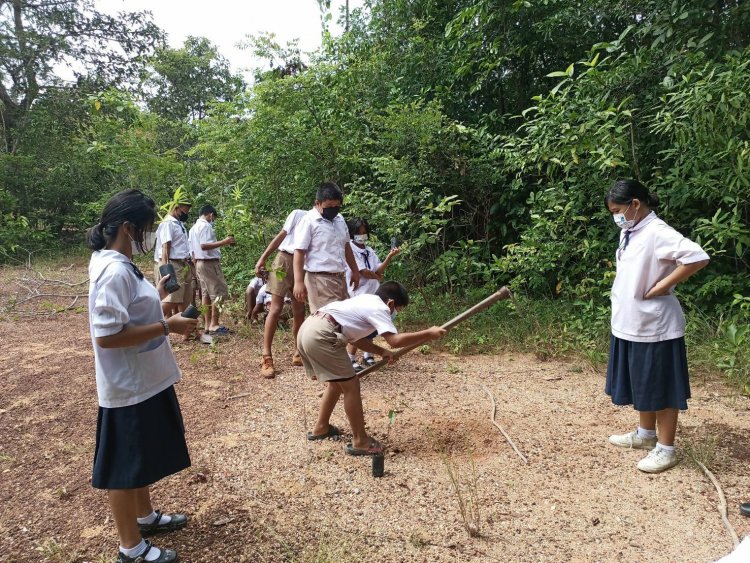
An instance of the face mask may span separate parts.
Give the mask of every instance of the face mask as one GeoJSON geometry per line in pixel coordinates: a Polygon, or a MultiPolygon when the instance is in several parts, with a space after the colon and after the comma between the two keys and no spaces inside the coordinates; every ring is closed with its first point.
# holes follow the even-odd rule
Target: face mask
{"type": "Polygon", "coordinates": [[[358,235],[354,235],[353,239],[355,243],[365,244],[368,240],[368,235],[366,234],[356,234],[358,235]]]}
{"type": "Polygon", "coordinates": [[[189,216],[188,212],[183,211],[180,214],[177,218],[178,220],[182,222],[186,222],[188,220],[189,216]]]}
{"type": "Polygon", "coordinates": [[[339,214],[340,208],[338,205],[337,207],[333,207],[323,208],[321,212],[322,217],[327,220],[331,221],[339,214]]]}
{"type": "Polygon", "coordinates": [[[631,220],[626,220],[626,214],[632,204],[632,201],[624,213],[613,214],[613,219],[616,225],[622,229],[625,230],[631,229],[635,224],[635,218],[631,220]]]}
{"type": "Polygon", "coordinates": [[[394,310],[391,314],[391,319],[394,320],[395,320],[395,319],[397,315],[397,311],[394,310]]]}

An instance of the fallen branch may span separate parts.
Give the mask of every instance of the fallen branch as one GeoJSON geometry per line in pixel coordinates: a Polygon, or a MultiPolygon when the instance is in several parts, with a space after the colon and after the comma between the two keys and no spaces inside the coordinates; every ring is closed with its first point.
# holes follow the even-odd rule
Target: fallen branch
{"type": "Polygon", "coordinates": [[[494,396],[488,388],[484,384],[480,384],[481,387],[486,393],[490,398],[492,402],[492,411],[490,415],[490,419],[492,423],[503,435],[507,441],[522,460],[524,463],[528,463],[527,458],[521,453],[505,430],[495,421],[496,409],[496,402],[494,396]]]}
{"type": "Polygon", "coordinates": [[[730,535],[734,549],[738,546],[740,542],[737,534],[730,522],[729,523],[727,512],[727,504],[725,496],[721,487],[718,481],[713,474],[704,464],[697,460],[693,460],[701,469],[713,484],[719,496],[719,505],[717,508],[721,516],[724,525],[730,535]]]}

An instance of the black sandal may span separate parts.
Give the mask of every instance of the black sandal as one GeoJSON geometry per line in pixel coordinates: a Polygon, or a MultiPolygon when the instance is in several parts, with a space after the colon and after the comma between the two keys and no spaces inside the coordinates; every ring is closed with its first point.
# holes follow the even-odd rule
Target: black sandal
{"type": "MultiPolygon", "coordinates": [[[[118,550],[118,555],[116,563],[144,563],[146,555],[151,549],[153,546],[150,541],[146,541],[147,546],[144,552],[135,557],[129,557],[118,550]]],[[[160,548],[161,552],[160,556],[151,563],[175,563],[179,561],[179,557],[174,550],[160,548]]]]}
{"type": "Polygon", "coordinates": [[[326,433],[319,435],[315,435],[310,432],[307,433],[307,439],[311,441],[315,441],[327,439],[332,439],[337,440],[341,435],[341,431],[337,427],[333,425],[329,425],[329,429],[326,433]]]}
{"type": "Polygon", "coordinates": [[[152,524],[138,524],[140,532],[143,536],[147,536],[155,534],[171,532],[185,527],[187,523],[187,516],[180,514],[169,514],[171,521],[164,523],[160,523],[164,514],[160,510],[156,510],[156,518],[152,524]]]}

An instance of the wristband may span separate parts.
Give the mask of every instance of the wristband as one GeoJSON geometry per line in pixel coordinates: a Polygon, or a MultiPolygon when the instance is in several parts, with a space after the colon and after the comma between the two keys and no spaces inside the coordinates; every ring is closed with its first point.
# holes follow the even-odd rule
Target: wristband
{"type": "Polygon", "coordinates": [[[162,320],[158,321],[162,324],[164,332],[164,335],[167,336],[170,334],[170,330],[168,325],[166,321],[162,319],[162,320]]]}

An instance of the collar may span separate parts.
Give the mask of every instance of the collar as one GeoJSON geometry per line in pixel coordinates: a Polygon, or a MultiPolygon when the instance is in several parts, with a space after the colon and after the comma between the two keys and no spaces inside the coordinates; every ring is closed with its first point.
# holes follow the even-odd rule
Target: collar
{"type": "Polygon", "coordinates": [[[651,211],[650,214],[645,217],[637,224],[632,228],[627,230],[632,232],[637,231],[643,228],[657,218],[655,211],[651,211]]]}
{"type": "Polygon", "coordinates": [[[167,215],[164,220],[165,221],[171,221],[178,222],[179,224],[179,220],[177,218],[170,214],[167,214],[167,215]]]}
{"type": "Polygon", "coordinates": [[[199,217],[196,221],[196,223],[201,222],[208,224],[210,224],[207,220],[202,217],[199,217]]]}

